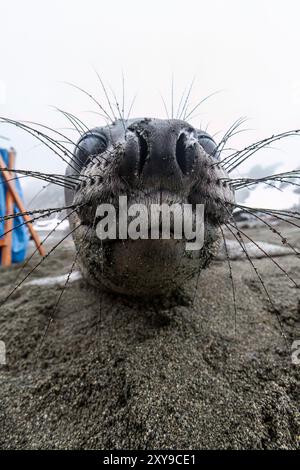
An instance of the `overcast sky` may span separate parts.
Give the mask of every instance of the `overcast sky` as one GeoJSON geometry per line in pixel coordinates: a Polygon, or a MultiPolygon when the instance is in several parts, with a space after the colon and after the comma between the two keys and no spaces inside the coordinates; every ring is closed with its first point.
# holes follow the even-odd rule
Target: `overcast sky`
{"type": "MultiPolygon", "coordinates": [[[[90,126],[102,125],[100,117],[87,111],[97,111],[96,106],[86,97],[62,82],[72,82],[93,93],[99,100],[104,101],[94,69],[98,71],[106,82],[120,97],[122,69],[125,73],[127,106],[134,94],[138,93],[133,115],[165,117],[160,92],[170,107],[171,75],[175,77],[175,105],[179,100],[182,92],[195,75],[196,79],[191,104],[216,91],[221,91],[202,105],[200,114],[191,123],[206,128],[213,134],[220,131],[219,137],[238,117],[245,116],[250,119],[243,127],[252,129],[237,136],[231,145],[241,148],[251,142],[284,130],[300,128],[300,30],[299,26],[300,4],[298,0],[254,0],[250,1],[230,0],[180,0],[118,0],[110,1],[42,0],[0,0],[1,27],[0,56],[0,115],[8,117],[42,122],[57,128],[69,126],[50,106],[58,106],[77,115],[90,126]]],[[[0,140],[0,146],[14,145],[18,152],[18,167],[63,172],[64,168],[61,162],[47,150],[37,146],[33,139],[11,127],[0,126],[0,135],[10,138],[10,142],[0,140]]],[[[300,138],[293,138],[256,157],[239,171],[243,173],[256,163],[266,167],[278,162],[278,169],[293,169],[299,165],[300,138]]],[[[282,194],[264,190],[252,197],[251,203],[258,203],[276,207],[282,205],[282,194]]],[[[283,206],[297,199],[288,191],[283,206]]]]}

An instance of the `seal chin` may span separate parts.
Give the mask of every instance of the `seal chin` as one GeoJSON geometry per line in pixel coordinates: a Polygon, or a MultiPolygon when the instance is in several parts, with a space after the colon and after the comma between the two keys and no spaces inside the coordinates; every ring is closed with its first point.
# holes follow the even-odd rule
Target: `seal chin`
{"type": "Polygon", "coordinates": [[[166,240],[130,240],[107,243],[107,247],[104,247],[105,266],[104,271],[101,266],[96,276],[94,275],[94,281],[101,284],[107,289],[122,294],[137,296],[144,296],[165,295],[172,291],[182,282],[184,277],[188,277],[192,275],[191,264],[184,262],[185,243],[181,240],[176,240],[172,239],[166,240]]]}

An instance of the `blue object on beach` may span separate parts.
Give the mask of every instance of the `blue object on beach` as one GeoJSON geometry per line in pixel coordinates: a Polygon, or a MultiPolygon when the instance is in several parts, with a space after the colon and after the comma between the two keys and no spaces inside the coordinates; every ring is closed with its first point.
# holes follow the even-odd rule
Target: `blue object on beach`
{"type": "MultiPolygon", "coordinates": [[[[26,256],[26,251],[28,246],[29,238],[29,233],[26,225],[24,225],[24,221],[22,216],[18,216],[14,218],[14,229],[12,233],[12,263],[16,263],[23,262],[26,256]]],[[[5,223],[1,218],[6,215],[6,193],[7,187],[0,172],[0,239],[2,239],[4,234],[4,229],[5,223]]],[[[21,198],[23,199],[23,194],[20,182],[16,174],[13,178],[17,177],[13,181],[15,188],[21,198]]],[[[0,148],[0,154],[6,166],[8,166],[9,160],[8,150],[0,148]]],[[[14,213],[20,212],[16,205],[14,205],[14,213]]],[[[0,248],[0,265],[1,263],[1,250],[0,248]]]]}

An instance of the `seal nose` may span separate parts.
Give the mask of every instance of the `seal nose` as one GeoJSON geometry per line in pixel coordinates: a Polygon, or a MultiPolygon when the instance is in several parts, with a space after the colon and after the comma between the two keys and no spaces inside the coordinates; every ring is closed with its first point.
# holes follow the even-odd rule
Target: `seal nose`
{"type": "Polygon", "coordinates": [[[182,184],[184,177],[189,175],[192,172],[197,153],[197,141],[194,129],[187,125],[181,121],[169,120],[171,121],[148,119],[139,121],[128,127],[123,161],[120,168],[122,175],[132,178],[133,173],[145,184],[156,187],[158,186],[173,189],[182,184]]]}
{"type": "Polygon", "coordinates": [[[176,143],[176,150],[175,154],[177,163],[183,175],[187,175],[190,174],[193,168],[196,157],[197,151],[197,145],[198,143],[192,132],[189,134],[183,131],[179,136],[176,143]]]}

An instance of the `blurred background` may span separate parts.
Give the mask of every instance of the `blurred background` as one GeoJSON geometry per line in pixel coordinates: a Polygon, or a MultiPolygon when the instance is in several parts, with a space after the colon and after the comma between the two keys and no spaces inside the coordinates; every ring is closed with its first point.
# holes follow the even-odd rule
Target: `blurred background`
{"type": "MultiPolygon", "coordinates": [[[[242,127],[248,130],[235,136],[230,143],[231,148],[242,148],[255,141],[279,132],[300,127],[300,71],[299,54],[300,36],[299,21],[300,5],[298,1],[258,0],[243,2],[236,0],[185,0],[144,1],[132,0],[97,1],[55,0],[12,0],[8,2],[0,0],[1,28],[0,55],[0,116],[42,123],[66,134],[73,141],[78,140],[78,134],[55,108],[61,108],[79,117],[86,125],[91,127],[104,124],[96,104],[87,96],[64,82],[70,82],[84,89],[106,107],[105,97],[95,71],[99,73],[109,91],[113,89],[118,99],[122,101],[122,73],[125,80],[125,115],[135,94],[132,116],[167,117],[161,95],[170,111],[172,75],[174,82],[174,109],[178,107],[182,94],[195,78],[190,100],[190,109],[206,96],[215,93],[199,107],[191,124],[208,130],[218,142],[234,121],[241,117],[248,118],[242,127]]],[[[17,151],[17,168],[47,172],[64,173],[65,165],[58,157],[28,134],[12,125],[0,124],[0,147],[14,147],[17,151]]],[[[260,152],[240,167],[236,175],[256,177],[299,167],[300,138],[293,137],[275,144],[272,148],[260,152]]],[[[238,198],[252,206],[279,208],[289,208],[298,203],[299,195],[293,186],[279,192],[265,185],[250,191],[243,191],[238,198]]],[[[21,178],[26,204],[29,208],[63,205],[62,189],[53,185],[41,191],[45,184],[31,178],[21,178]]]]}

